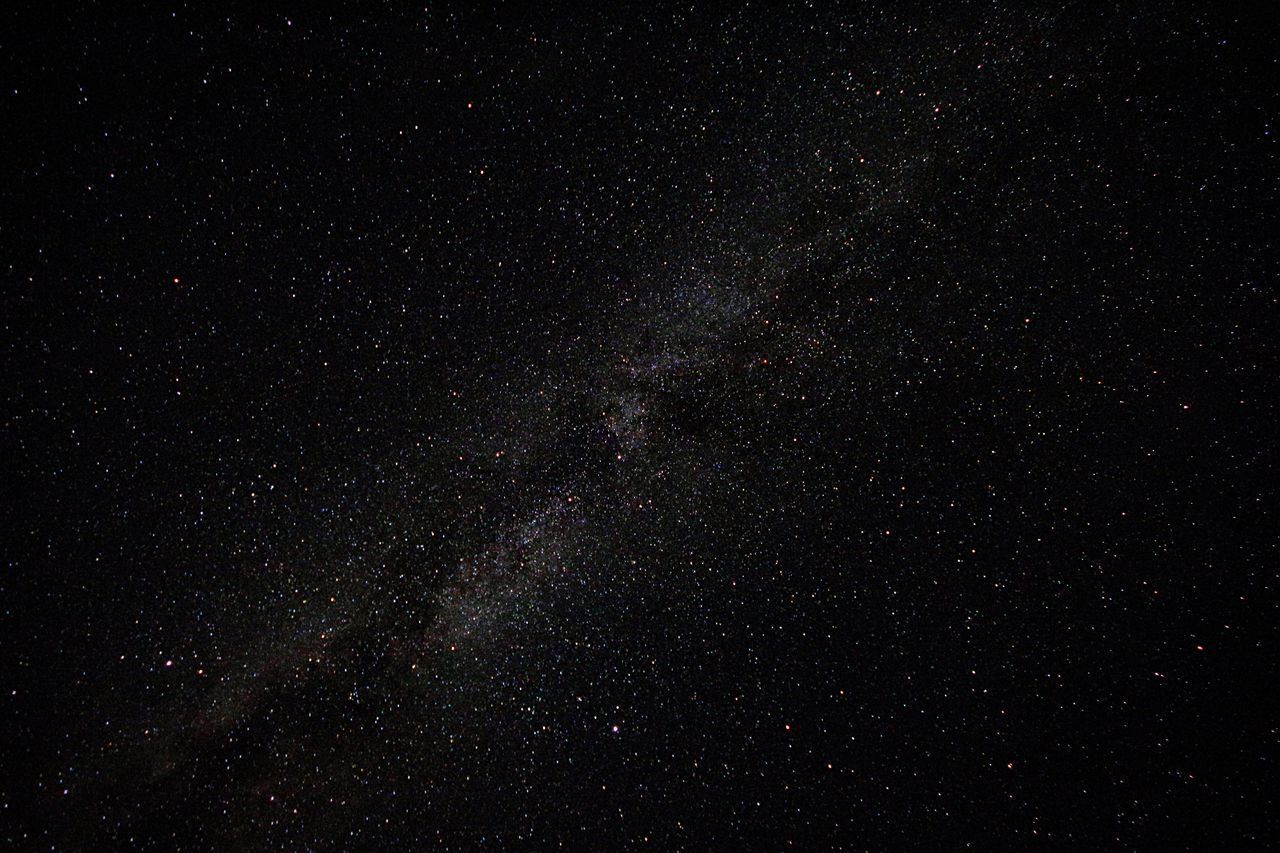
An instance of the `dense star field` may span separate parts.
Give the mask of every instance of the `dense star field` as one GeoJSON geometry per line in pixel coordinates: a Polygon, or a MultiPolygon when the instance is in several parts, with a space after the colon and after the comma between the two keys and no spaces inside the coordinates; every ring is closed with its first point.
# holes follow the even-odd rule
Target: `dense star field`
{"type": "Polygon", "coordinates": [[[1275,22],[1193,5],[898,4],[667,10],[609,2],[570,10],[419,7],[369,14],[107,6],[3,12],[4,419],[0,840],[11,849],[243,849],[1020,847],[1163,849],[1261,846],[1274,837],[1276,585],[1277,154],[1275,22]]]}

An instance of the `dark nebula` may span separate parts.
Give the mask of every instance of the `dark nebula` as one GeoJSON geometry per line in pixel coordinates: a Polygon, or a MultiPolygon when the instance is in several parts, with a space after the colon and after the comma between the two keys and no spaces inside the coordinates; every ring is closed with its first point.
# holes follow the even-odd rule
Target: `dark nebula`
{"type": "Polygon", "coordinates": [[[427,6],[375,13],[45,4],[3,13],[4,442],[3,731],[0,836],[6,849],[1009,849],[1243,849],[1276,839],[1276,634],[1277,110],[1275,21],[1207,4],[953,4],[663,9],[607,2],[572,10],[427,6]]]}

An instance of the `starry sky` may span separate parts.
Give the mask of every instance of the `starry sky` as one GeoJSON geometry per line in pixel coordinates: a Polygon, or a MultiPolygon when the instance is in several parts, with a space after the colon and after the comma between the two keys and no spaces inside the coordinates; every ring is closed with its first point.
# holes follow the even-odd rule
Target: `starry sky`
{"type": "Polygon", "coordinates": [[[1262,845],[1274,835],[1276,575],[1277,170],[1275,21],[1193,4],[997,3],[659,7],[641,2],[531,8],[472,4],[326,13],[192,5],[51,7],[3,12],[3,422],[5,569],[0,585],[0,837],[10,849],[636,849],[1012,848],[1201,849],[1262,845]]]}

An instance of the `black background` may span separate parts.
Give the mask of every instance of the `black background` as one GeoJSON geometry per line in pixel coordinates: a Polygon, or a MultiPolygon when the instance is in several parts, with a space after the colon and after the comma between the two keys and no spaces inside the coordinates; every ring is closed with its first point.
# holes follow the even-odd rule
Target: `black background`
{"type": "Polygon", "coordinates": [[[1275,525],[1275,22],[1193,5],[901,5],[715,11],[607,3],[608,9],[412,8],[378,14],[53,6],[4,12],[4,417],[5,501],[3,838],[16,848],[498,847],[798,849],[832,846],[1205,848],[1263,844],[1273,835],[1275,525]]]}

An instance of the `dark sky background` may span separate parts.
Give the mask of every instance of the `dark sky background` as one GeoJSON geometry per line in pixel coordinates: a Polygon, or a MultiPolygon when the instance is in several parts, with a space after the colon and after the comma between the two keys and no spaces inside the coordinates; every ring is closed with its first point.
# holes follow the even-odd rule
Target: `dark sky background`
{"type": "Polygon", "coordinates": [[[1260,846],[1275,835],[1275,680],[1277,267],[1276,26],[1205,4],[906,4],[677,10],[612,2],[570,10],[427,6],[374,13],[45,5],[3,12],[3,347],[4,573],[0,583],[0,839],[15,849],[296,849],[1010,847],[1161,849],[1260,846]]]}

